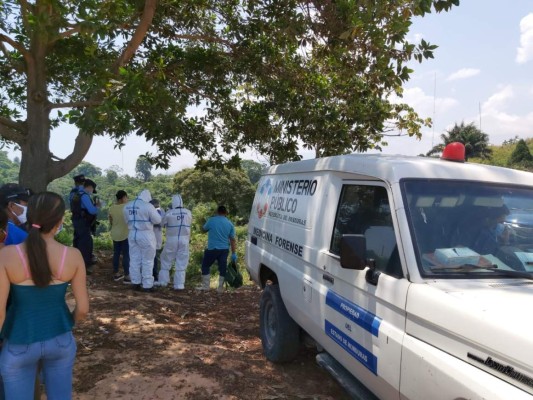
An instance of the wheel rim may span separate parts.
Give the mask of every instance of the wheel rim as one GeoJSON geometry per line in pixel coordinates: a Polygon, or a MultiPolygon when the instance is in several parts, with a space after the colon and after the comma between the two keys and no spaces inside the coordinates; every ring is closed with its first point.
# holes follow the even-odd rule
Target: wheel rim
{"type": "Polygon", "coordinates": [[[272,346],[275,340],[276,336],[276,324],[277,320],[274,308],[271,303],[269,303],[266,310],[264,319],[265,333],[266,339],[270,348],[272,346]]]}

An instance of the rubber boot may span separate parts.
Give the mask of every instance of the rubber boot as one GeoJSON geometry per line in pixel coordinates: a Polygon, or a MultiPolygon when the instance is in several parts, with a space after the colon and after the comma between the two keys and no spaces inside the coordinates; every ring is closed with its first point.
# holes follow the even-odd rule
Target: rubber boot
{"type": "Polygon", "coordinates": [[[223,293],[224,291],[224,284],[225,278],[221,276],[219,276],[219,278],[217,290],[218,293],[223,293]]]}
{"type": "Polygon", "coordinates": [[[208,291],[210,287],[210,275],[202,275],[202,282],[200,286],[196,287],[197,290],[206,291],[208,291]]]}

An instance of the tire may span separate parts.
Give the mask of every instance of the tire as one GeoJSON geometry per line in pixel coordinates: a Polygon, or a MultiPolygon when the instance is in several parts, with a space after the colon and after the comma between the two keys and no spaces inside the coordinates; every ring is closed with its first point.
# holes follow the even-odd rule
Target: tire
{"type": "Polygon", "coordinates": [[[300,328],[294,320],[289,315],[281,297],[279,285],[273,284],[265,287],[260,300],[260,335],[262,343],[263,351],[267,359],[276,363],[283,363],[293,361],[298,354],[300,347],[300,328]]]}

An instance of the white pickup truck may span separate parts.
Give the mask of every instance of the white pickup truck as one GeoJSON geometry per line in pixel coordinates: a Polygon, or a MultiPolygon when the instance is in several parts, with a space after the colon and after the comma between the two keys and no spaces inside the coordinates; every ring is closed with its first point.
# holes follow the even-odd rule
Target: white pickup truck
{"type": "Polygon", "coordinates": [[[329,366],[353,396],[366,396],[383,399],[533,399],[533,174],[509,169],[459,162],[451,151],[452,160],[382,155],[347,155],[289,163],[271,167],[260,180],[249,222],[249,230],[246,245],[246,264],[252,279],[264,289],[260,303],[260,331],[265,356],[273,362],[286,362],[295,358],[304,338],[312,338],[329,366]],[[361,382],[365,389],[360,393],[356,388],[361,382]]]}

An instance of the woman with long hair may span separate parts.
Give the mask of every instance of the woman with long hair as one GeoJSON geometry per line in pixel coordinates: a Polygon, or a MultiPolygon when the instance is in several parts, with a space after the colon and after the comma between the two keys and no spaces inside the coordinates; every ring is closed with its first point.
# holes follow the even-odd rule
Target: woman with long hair
{"type": "Polygon", "coordinates": [[[33,196],[29,199],[27,214],[29,232],[24,244],[7,246],[0,250],[0,326],[4,340],[0,360],[0,371],[3,379],[6,399],[29,400],[33,399],[35,377],[38,363],[42,363],[42,371],[48,400],[61,399],[70,399],[72,395],[72,374],[76,351],[76,343],[72,333],[74,323],[85,319],[89,310],[89,303],[84,262],[79,250],[65,246],[56,241],[54,235],[61,230],[66,205],[60,195],[49,192],[43,192],[33,196]],[[65,300],[66,290],[70,282],[76,305],[71,313],[65,300]],[[11,301],[6,313],[7,299],[10,294],[11,301]]]}

